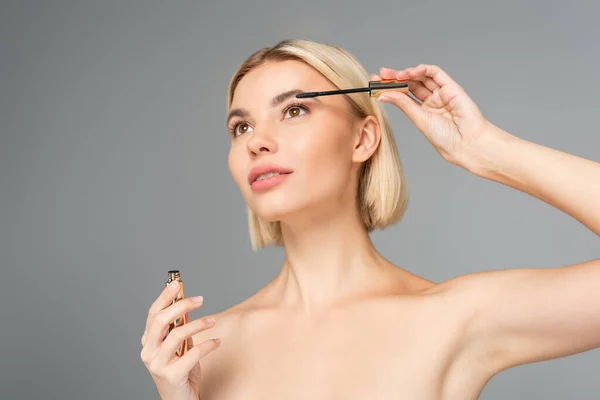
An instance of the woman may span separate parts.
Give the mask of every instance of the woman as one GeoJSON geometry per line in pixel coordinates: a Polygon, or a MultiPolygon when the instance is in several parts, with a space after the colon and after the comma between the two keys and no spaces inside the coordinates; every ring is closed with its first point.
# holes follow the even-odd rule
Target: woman
{"type": "Polygon", "coordinates": [[[368,233],[399,221],[407,205],[407,192],[402,168],[383,104],[363,93],[296,99],[295,93],[365,86],[368,80],[390,79],[409,80],[409,89],[419,102],[401,92],[387,92],[378,99],[399,107],[426,137],[445,160],[483,178],[493,180],[529,194],[566,212],[600,236],[600,164],[522,140],[487,121],[463,89],[438,66],[423,65],[398,71],[387,68],[370,77],[350,54],[334,46],[299,40],[286,40],[252,54],[235,73],[229,88],[230,171],[248,205],[251,244],[257,249],[270,245],[284,245],[286,257],[279,276],[247,300],[213,316],[217,323],[200,318],[174,330],[164,339],[168,322],[202,305],[189,298],[170,306],[176,292],[166,289],[150,307],[140,355],[164,399],[475,399],[492,376],[509,367],[573,354],[600,347],[600,259],[566,267],[546,269],[515,269],[469,274],[437,284],[393,265],[375,250],[368,233]],[[188,353],[180,358],[173,353],[184,338],[192,338],[188,353]]]}

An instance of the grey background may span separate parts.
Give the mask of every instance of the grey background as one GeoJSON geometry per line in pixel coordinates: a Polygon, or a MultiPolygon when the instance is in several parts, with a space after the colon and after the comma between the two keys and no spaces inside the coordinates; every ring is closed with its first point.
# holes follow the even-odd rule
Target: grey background
{"type": "MultiPolygon", "coordinates": [[[[271,248],[254,255],[249,243],[244,202],[227,169],[228,135],[225,125],[227,85],[237,66],[254,51],[285,38],[303,38],[335,44],[352,52],[371,73],[384,66],[400,69],[420,63],[438,64],[463,86],[491,122],[521,138],[600,162],[598,118],[600,84],[597,17],[600,7],[589,2],[525,1],[391,1],[363,2],[283,1],[238,2],[214,1],[2,1],[0,11],[0,305],[1,398],[48,399],[158,399],[153,383],[138,355],[148,307],[162,289],[168,269],[181,269],[187,296],[203,294],[206,306],[190,314],[192,318],[226,309],[251,295],[275,276],[283,259],[283,249],[271,248]]],[[[573,218],[524,193],[474,176],[445,162],[400,110],[388,107],[409,185],[410,203],[406,216],[397,226],[372,235],[378,249],[395,264],[436,282],[476,271],[524,267],[546,268],[580,262],[600,256],[599,239],[573,218]]],[[[512,368],[492,378],[481,399],[598,399],[600,355],[599,349],[569,357],[512,368]]]]}

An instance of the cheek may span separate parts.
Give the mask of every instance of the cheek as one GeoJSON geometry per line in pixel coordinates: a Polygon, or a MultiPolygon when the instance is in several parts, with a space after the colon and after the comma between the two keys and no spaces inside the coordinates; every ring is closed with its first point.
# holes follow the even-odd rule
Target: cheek
{"type": "Polygon", "coordinates": [[[351,166],[351,149],[352,145],[351,141],[350,134],[344,132],[340,132],[339,128],[332,128],[328,130],[324,129],[316,130],[297,138],[292,145],[294,150],[296,167],[302,172],[302,176],[305,181],[304,184],[319,191],[323,190],[327,191],[328,188],[346,184],[351,166]]]}
{"type": "Polygon", "coordinates": [[[347,131],[345,127],[337,126],[330,122],[329,124],[321,124],[318,130],[314,130],[305,136],[302,146],[306,154],[310,155],[312,162],[311,164],[315,166],[322,166],[326,168],[339,168],[345,166],[351,158],[351,147],[352,145],[349,131],[347,131]]]}
{"type": "Polygon", "coordinates": [[[247,176],[244,170],[245,164],[242,158],[239,153],[239,149],[231,148],[228,157],[228,164],[232,177],[240,189],[241,190],[246,182],[247,184],[247,176]]]}

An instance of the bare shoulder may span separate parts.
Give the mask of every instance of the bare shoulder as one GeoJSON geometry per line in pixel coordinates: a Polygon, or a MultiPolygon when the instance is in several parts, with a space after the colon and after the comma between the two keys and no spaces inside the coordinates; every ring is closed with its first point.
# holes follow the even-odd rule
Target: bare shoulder
{"type": "Polygon", "coordinates": [[[457,323],[460,323],[462,333],[466,332],[469,325],[477,315],[481,308],[481,303],[486,297],[485,293],[495,290],[488,282],[483,282],[480,277],[483,273],[476,272],[457,276],[449,279],[438,284],[432,285],[421,292],[422,295],[432,298],[437,303],[445,305],[442,308],[456,310],[452,312],[454,317],[458,318],[457,323]]]}
{"type": "Polygon", "coordinates": [[[467,313],[474,312],[477,308],[477,300],[481,300],[481,297],[487,292],[494,289],[481,278],[489,273],[483,272],[475,272],[454,277],[437,284],[431,285],[421,292],[426,295],[440,295],[457,302],[462,305],[467,313]]]}
{"type": "Polygon", "coordinates": [[[218,338],[222,340],[224,337],[228,337],[233,333],[238,331],[237,327],[240,317],[243,316],[248,308],[247,304],[249,300],[246,300],[222,311],[211,314],[204,315],[200,318],[208,318],[213,317],[215,320],[215,325],[210,329],[196,333],[193,337],[193,341],[195,345],[207,340],[214,338],[218,338]]]}

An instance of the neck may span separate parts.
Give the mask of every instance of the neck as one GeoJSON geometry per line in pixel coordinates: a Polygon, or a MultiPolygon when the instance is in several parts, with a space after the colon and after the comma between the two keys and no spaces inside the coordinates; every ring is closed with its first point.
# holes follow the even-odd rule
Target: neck
{"type": "Polygon", "coordinates": [[[297,218],[302,221],[282,221],[281,225],[286,254],[282,270],[272,283],[272,292],[280,305],[299,309],[303,313],[309,315],[320,312],[344,301],[350,301],[373,290],[391,284],[391,274],[398,269],[382,257],[374,247],[366,230],[363,225],[362,219],[355,207],[349,207],[343,211],[338,208],[334,211],[322,208],[318,216],[297,218]]]}

